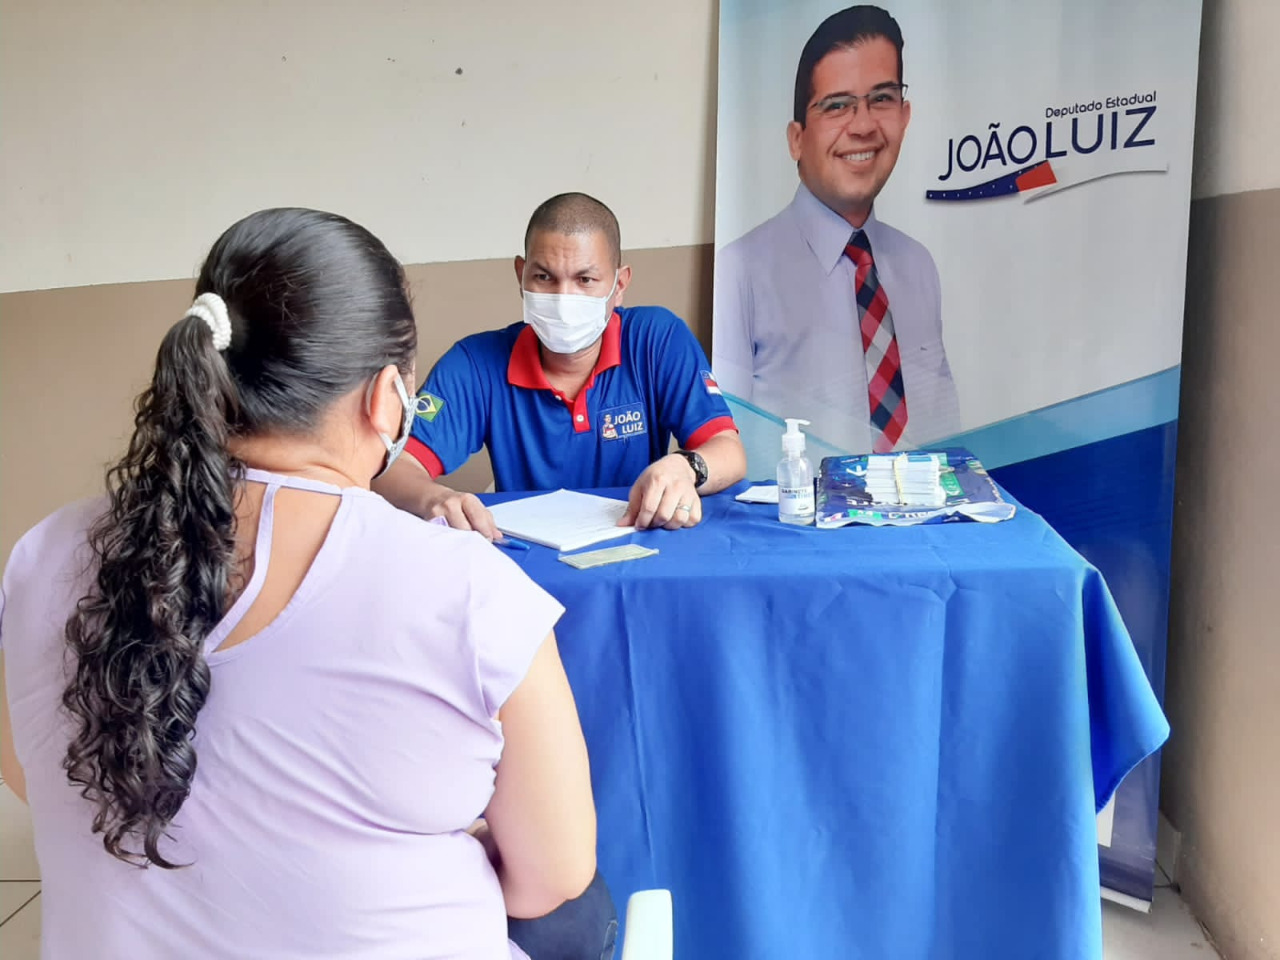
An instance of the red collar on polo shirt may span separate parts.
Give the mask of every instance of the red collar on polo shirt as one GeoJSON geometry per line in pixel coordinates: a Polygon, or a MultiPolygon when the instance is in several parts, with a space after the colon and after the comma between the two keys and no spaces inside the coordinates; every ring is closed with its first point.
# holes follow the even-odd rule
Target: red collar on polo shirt
{"type": "Polygon", "coordinates": [[[512,350],[507,372],[508,385],[530,389],[542,389],[550,391],[563,402],[574,418],[575,433],[591,430],[586,400],[588,391],[593,387],[598,374],[621,364],[621,317],[615,310],[607,323],[602,338],[600,353],[589,377],[572,401],[565,397],[547,381],[540,354],[540,343],[532,327],[526,326],[518,335],[512,350]]]}

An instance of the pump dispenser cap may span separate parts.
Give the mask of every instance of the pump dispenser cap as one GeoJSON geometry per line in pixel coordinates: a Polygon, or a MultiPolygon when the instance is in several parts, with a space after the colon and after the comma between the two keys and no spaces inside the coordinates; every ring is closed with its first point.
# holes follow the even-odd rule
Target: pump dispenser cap
{"type": "Polygon", "coordinates": [[[785,418],[787,429],[782,438],[782,448],[784,453],[790,456],[797,456],[803,453],[805,449],[805,435],[798,429],[801,425],[806,426],[811,425],[809,421],[801,419],[785,418]]]}

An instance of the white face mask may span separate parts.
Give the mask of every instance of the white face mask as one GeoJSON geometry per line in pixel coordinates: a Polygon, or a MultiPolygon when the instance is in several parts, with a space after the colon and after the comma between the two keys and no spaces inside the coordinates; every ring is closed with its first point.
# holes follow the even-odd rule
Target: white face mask
{"type": "Polygon", "coordinates": [[[572,354],[587,348],[602,335],[610,316],[608,305],[617,286],[619,272],[615,270],[615,280],[608,294],[602,297],[594,297],[576,294],[549,294],[523,290],[523,321],[532,327],[542,344],[550,351],[557,354],[572,354]]]}
{"type": "MultiPolygon", "coordinates": [[[[393,382],[404,409],[404,416],[400,433],[395,440],[379,430],[379,435],[387,449],[386,459],[382,467],[373,479],[377,479],[382,476],[402,453],[411,435],[412,423],[416,406],[410,399],[401,376],[397,372],[393,382]]],[[[366,412],[371,412],[373,391],[377,382],[376,376],[370,383],[366,393],[366,412]]]]}

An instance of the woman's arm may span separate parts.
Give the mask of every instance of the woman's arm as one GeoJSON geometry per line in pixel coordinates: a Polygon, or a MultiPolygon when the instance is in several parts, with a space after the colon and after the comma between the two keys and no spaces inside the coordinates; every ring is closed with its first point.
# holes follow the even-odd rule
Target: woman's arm
{"type": "Polygon", "coordinates": [[[596,820],[586,748],[573,697],[558,652],[553,633],[543,642],[526,676],[498,713],[506,740],[486,818],[498,854],[497,871],[510,917],[531,918],[546,915],[566,900],[580,896],[596,874],[596,820]]]}
{"type": "Polygon", "coordinates": [[[3,653],[0,653],[0,771],[3,775],[5,783],[19,798],[26,802],[25,775],[17,757],[14,745],[5,684],[3,653]]]}

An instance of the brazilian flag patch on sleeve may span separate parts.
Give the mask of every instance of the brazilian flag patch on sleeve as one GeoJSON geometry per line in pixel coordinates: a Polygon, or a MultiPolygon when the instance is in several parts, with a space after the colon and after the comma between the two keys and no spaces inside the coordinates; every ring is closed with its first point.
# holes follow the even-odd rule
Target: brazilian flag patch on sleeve
{"type": "Polygon", "coordinates": [[[416,397],[416,415],[428,422],[432,422],[440,412],[445,403],[443,399],[424,391],[416,397]]]}

